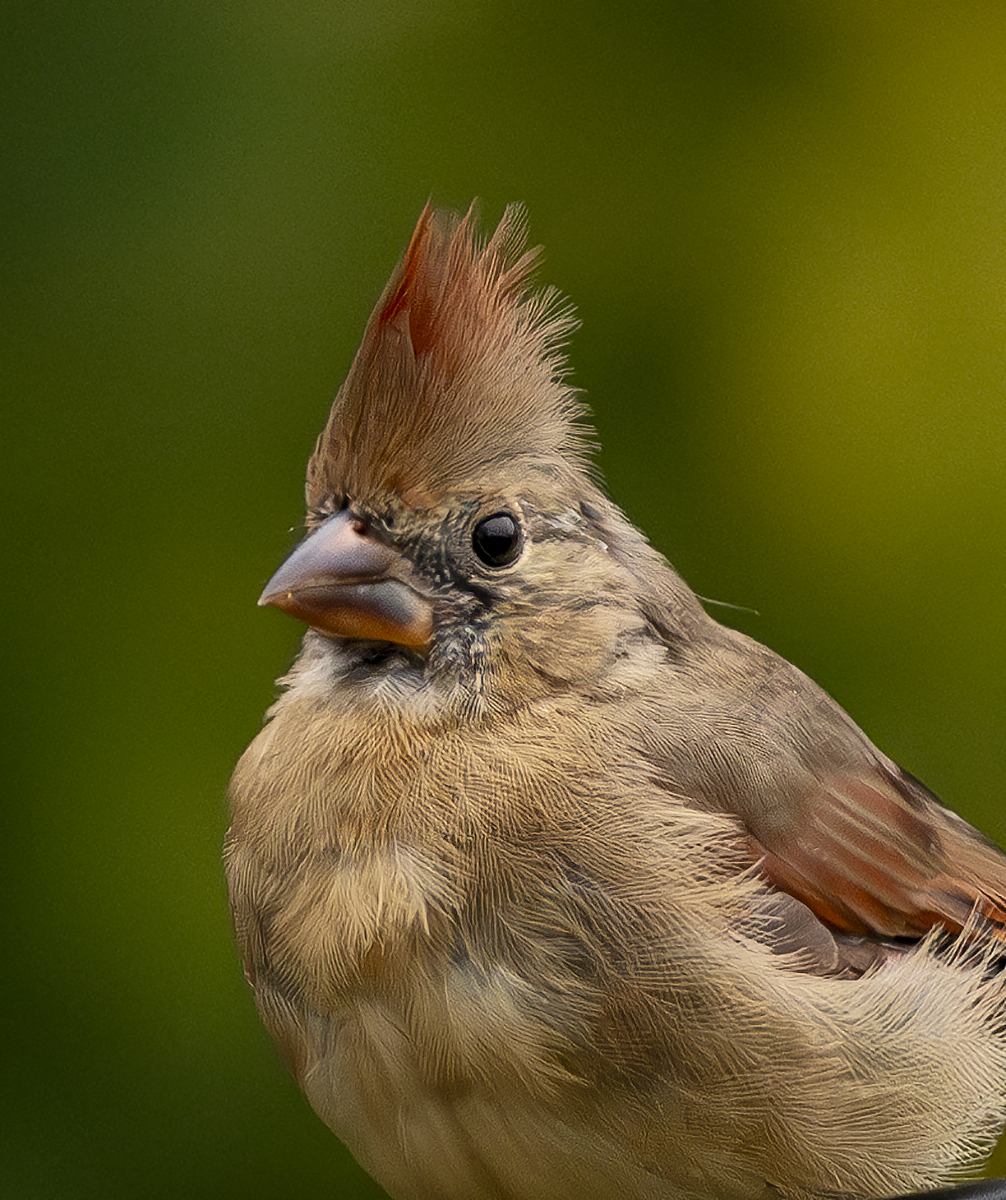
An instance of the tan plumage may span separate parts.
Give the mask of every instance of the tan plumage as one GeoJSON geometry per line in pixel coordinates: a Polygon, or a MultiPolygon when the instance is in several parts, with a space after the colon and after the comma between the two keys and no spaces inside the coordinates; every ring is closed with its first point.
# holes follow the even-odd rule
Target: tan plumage
{"type": "Polygon", "coordinates": [[[312,1104],[393,1197],[427,1200],[588,1200],[614,1197],[879,1197],[943,1182],[978,1164],[1006,1120],[1006,1043],[1000,953],[1006,894],[1006,858],[876,749],[832,700],[788,662],[709,618],[683,582],[589,478],[579,399],[566,382],[560,347],[573,321],[556,296],[530,292],[521,212],[511,208],[488,243],[478,241],[474,221],[426,212],[376,310],[308,468],[309,523],[316,531],[278,572],[262,597],[313,626],[268,722],[235,769],[226,860],[237,935],[263,1019],[312,1104]]]}

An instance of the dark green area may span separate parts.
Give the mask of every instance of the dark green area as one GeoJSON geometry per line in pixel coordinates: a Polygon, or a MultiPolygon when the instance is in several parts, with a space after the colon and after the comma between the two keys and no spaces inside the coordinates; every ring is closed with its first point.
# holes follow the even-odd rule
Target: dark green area
{"type": "Polygon", "coordinates": [[[7,798],[2,810],[5,904],[0,1194],[26,1200],[379,1196],[287,1081],[258,1025],[231,946],[219,860],[226,780],[298,642],[294,624],[253,604],[299,522],[304,462],[370,310],[426,199],[462,207],[479,194],[490,221],[514,198],[528,203],[533,237],[548,247],[543,277],[574,297],[584,323],[571,352],[596,414],[609,488],[703,595],[758,610],[723,614],[796,661],[833,692],[882,746],[998,840],[1005,840],[1006,714],[1006,335],[1006,10],[1001,5],[711,0],[545,5],[404,0],[123,3],[16,4],[6,14],[0,91],[4,457],[7,798]]]}

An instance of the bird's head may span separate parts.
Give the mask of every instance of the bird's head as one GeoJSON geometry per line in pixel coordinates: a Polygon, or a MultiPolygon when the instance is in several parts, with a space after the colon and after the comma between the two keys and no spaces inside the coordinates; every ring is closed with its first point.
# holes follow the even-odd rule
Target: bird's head
{"type": "Polygon", "coordinates": [[[325,638],[342,662],[377,672],[410,670],[426,679],[450,677],[472,694],[536,693],[603,670],[619,639],[643,620],[623,602],[635,565],[653,568],[656,556],[591,480],[586,454],[591,436],[578,393],[569,385],[562,347],[576,323],[570,307],[554,290],[534,291],[529,280],[539,251],[526,249],[523,210],[511,205],[488,242],[479,240],[475,217],[423,211],[403,259],[373,312],[358,352],[308,465],[308,535],[269,581],[260,601],[297,616],[325,638]]]}

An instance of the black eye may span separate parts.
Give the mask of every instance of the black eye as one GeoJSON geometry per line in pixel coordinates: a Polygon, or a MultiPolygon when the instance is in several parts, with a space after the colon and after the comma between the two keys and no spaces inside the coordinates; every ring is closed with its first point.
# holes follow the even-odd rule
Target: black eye
{"type": "Polygon", "coordinates": [[[521,547],[520,529],[515,519],[508,512],[499,512],[481,520],[475,525],[472,535],[472,543],[476,554],[484,564],[494,567],[503,567],[515,561],[519,554],[521,547]]]}

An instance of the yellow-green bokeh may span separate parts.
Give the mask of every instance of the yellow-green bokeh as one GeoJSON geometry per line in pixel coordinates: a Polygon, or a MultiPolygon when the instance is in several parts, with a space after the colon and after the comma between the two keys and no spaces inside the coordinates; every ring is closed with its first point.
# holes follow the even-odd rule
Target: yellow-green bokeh
{"type": "Polygon", "coordinates": [[[218,858],[228,770],[256,727],[298,639],[293,623],[253,605],[261,585],[293,539],[306,457],[367,316],[425,200],[462,207],[478,194],[490,221],[514,198],[528,204],[533,237],[548,247],[543,277],[574,297],[584,322],[571,353],[596,414],[609,488],[703,595],[758,610],[724,614],[817,676],[882,746],[993,836],[1005,841],[1006,609],[1006,9],[1000,5],[710,0],[549,5],[400,0],[122,4],[16,4],[4,34],[1,347],[5,381],[6,685],[4,1096],[0,1113],[0,1193],[29,1200],[242,1197],[246,1200],[380,1195],[301,1101],[260,1031],[231,946],[218,858]]]}

